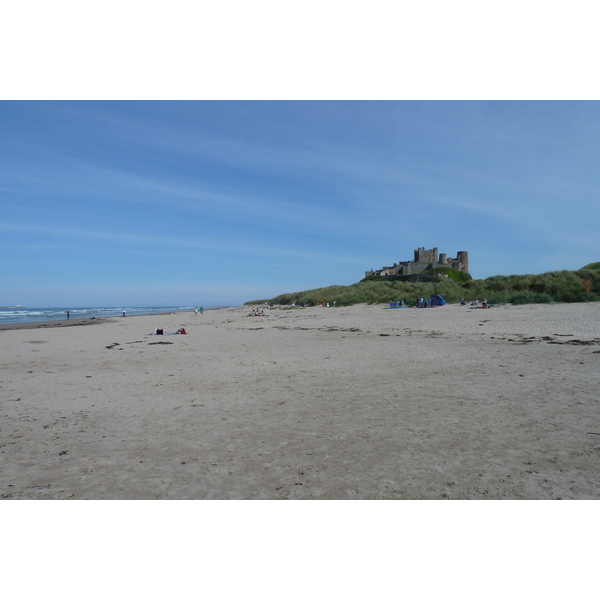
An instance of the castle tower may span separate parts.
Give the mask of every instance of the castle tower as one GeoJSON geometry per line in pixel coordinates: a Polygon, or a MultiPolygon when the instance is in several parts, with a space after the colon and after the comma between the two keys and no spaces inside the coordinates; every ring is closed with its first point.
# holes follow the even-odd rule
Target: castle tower
{"type": "Polygon", "coordinates": [[[461,265],[461,270],[467,273],[469,273],[468,259],[468,252],[466,251],[461,251],[457,252],[457,259],[461,265]]]}
{"type": "Polygon", "coordinates": [[[414,262],[438,262],[438,248],[436,247],[432,249],[426,251],[424,247],[420,247],[414,251],[414,262]]]}
{"type": "Polygon", "coordinates": [[[440,253],[439,258],[439,262],[442,264],[447,264],[447,254],[445,253],[440,253]]]}

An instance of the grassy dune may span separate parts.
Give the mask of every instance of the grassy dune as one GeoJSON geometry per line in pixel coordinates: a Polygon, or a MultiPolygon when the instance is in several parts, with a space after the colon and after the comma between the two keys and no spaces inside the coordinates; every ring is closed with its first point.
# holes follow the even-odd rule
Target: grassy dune
{"type": "Polygon", "coordinates": [[[383,303],[393,300],[405,300],[408,305],[415,305],[418,297],[429,297],[433,294],[440,294],[449,303],[458,302],[462,297],[466,300],[487,298],[489,302],[497,304],[513,303],[512,304],[598,301],[600,297],[600,262],[588,264],[578,271],[557,271],[536,275],[493,276],[483,280],[456,281],[450,278],[431,281],[406,281],[383,278],[369,278],[348,286],[337,285],[305,291],[282,294],[271,299],[250,301],[245,304],[255,304],[269,302],[278,305],[289,305],[293,304],[316,305],[335,301],[338,306],[346,306],[361,303],[383,303]],[[584,279],[590,279],[592,284],[587,295],[583,283],[584,279]]]}

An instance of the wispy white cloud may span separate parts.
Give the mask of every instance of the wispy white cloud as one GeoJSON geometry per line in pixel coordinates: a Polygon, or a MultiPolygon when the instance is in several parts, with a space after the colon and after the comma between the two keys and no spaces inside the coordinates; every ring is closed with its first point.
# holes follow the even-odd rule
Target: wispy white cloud
{"type": "Polygon", "coordinates": [[[32,279],[29,277],[22,276],[19,276],[15,277],[6,277],[0,278],[0,281],[2,281],[6,283],[17,282],[25,281],[29,281],[32,279]]]}
{"type": "Polygon", "coordinates": [[[354,259],[347,255],[333,255],[323,252],[303,250],[292,246],[274,246],[266,242],[262,244],[235,242],[230,239],[223,239],[218,235],[210,238],[204,237],[198,238],[169,236],[160,234],[150,234],[120,233],[98,230],[37,225],[14,222],[1,222],[0,229],[13,234],[18,233],[20,242],[30,245],[34,243],[41,247],[62,243],[69,244],[69,240],[87,244],[94,240],[107,244],[117,253],[124,248],[133,248],[142,255],[154,252],[162,253],[166,250],[188,251],[208,251],[224,256],[258,257],[264,261],[270,256],[276,256],[278,261],[291,260],[308,263],[325,260],[333,264],[354,264],[354,259]],[[47,241],[41,240],[38,234],[44,234],[48,237],[47,241]]]}
{"type": "Polygon", "coordinates": [[[289,231],[318,233],[337,236],[350,234],[360,237],[366,236],[365,222],[372,216],[374,224],[378,218],[375,208],[365,202],[359,207],[354,196],[348,196],[349,207],[338,199],[319,203],[311,202],[310,208],[306,206],[307,196],[294,192],[244,193],[245,186],[236,182],[215,184],[203,181],[183,183],[165,177],[144,175],[112,167],[100,166],[66,156],[54,157],[61,166],[50,165],[33,173],[4,173],[22,184],[22,188],[15,186],[13,190],[33,194],[38,193],[48,197],[62,198],[63,203],[69,198],[80,198],[88,202],[104,198],[109,202],[151,207],[166,206],[208,218],[217,216],[232,222],[251,223],[289,231]],[[359,219],[354,218],[356,209],[361,213],[359,219]]]}

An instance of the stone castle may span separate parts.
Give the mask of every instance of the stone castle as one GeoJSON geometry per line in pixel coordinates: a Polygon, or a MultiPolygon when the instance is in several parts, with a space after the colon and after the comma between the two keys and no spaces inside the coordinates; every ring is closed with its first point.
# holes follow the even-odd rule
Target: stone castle
{"type": "Polygon", "coordinates": [[[375,271],[365,271],[365,277],[374,276],[405,275],[417,274],[440,267],[451,267],[458,271],[469,273],[468,264],[468,251],[458,251],[456,258],[448,258],[445,253],[438,254],[438,247],[428,250],[421,248],[414,250],[414,260],[410,261],[403,261],[396,263],[390,267],[382,267],[382,269],[375,271]]]}

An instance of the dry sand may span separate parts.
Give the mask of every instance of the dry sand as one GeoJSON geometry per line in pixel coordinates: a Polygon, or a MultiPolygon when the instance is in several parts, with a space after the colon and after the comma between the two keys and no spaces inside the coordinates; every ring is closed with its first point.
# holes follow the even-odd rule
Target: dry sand
{"type": "Polygon", "coordinates": [[[19,328],[0,331],[0,495],[6,499],[592,499],[600,497],[598,466],[600,451],[600,303],[508,306],[486,310],[449,306],[432,309],[388,309],[380,305],[267,311],[266,317],[248,317],[249,307],[208,311],[196,317],[193,313],[106,319],[89,326],[19,328]],[[189,335],[145,336],[157,326],[165,325],[171,332],[184,325],[189,335]]]}

